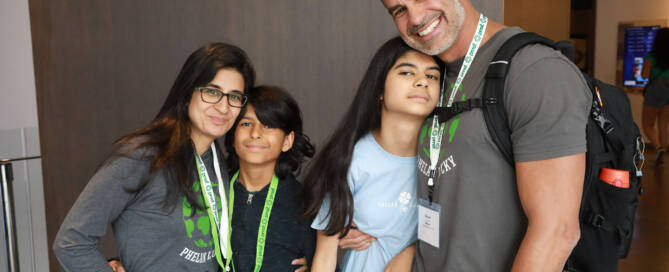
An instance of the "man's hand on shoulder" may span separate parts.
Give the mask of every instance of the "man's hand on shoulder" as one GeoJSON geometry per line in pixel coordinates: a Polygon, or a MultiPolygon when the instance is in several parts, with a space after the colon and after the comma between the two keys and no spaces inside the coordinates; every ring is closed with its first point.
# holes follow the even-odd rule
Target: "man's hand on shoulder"
{"type": "Polygon", "coordinates": [[[378,240],[372,236],[362,232],[356,228],[351,228],[347,235],[339,240],[339,247],[343,249],[364,250],[368,248],[372,242],[378,240]]]}

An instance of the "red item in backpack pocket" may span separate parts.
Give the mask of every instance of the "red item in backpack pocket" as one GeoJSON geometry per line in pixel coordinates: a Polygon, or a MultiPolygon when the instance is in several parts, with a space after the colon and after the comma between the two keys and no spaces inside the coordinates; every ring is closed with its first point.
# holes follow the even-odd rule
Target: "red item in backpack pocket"
{"type": "Polygon", "coordinates": [[[601,168],[599,179],[613,186],[621,188],[630,188],[629,181],[629,172],[624,170],[613,169],[607,168],[601,168]]]}

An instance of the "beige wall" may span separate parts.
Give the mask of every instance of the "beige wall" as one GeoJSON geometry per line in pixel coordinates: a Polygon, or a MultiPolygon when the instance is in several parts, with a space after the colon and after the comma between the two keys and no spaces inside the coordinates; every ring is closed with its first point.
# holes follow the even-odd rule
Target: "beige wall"
{"type": "Polygon", "coordinates": [[[504,24],[511,26],[519,26],[528,31],[535,32],[548,37],[556,41],[569,39],[570,27],[570,17],[571,13],[570,6],[570,1],[564,0],[504,0],[504,24]]]}
{"type": "MultiPolygon", "coordinates": [[[[0,81],[2,85],[0,89],[0,159],[17,158],[40,155],[36,94],[28,0],[0,0],[0,81]]],[[[13,175],[12,186],[14,223],[18,245],[18,268],[24,272],[41,272],[48,271],[48,251],[45,220],[45,211],[41,159],[12,162],[13,175]]],[[[5,243],[5,238],[3,235],[0,239],[0,271],[5,271],[7,265],[5,243]]],[[[0,226],[5,222],[0,216],[0,226]]]]}
{"type": "Polygon", "coordinates": [[[595,53],[595,76],[606,83],[615,84],[616,58],[618,27],[619,22],[658,20],[663,20],[669,18],[669,1],[665,0],[597,0],[596,30],[595,53]]]}
{"type": "Polygon", "coordinates": [[[0,120],[0,129],[11,129],[29,127],[37,127],[37,108],[33,65],[28,6],[28,1],[0,1],[0,38],[2,46],[0,53],[0,81],[4,85],[0,89],[0,120]]]}
{"type": "MultiPolygon", "coordinates": [[[[615,75],[616,71],[617,51],[618,24],[622,22],[649,21],[666,21],[669,17],[669,1],[665,0],[598,0],[597,5],[595,49],[595,76],[606,83],[612,84],[616,84],[615,75]]],[[[640,127],[641,123],[641,114],[643,98],[640,93],[631,93],[629,95],[635,121],[640,127]]]]}

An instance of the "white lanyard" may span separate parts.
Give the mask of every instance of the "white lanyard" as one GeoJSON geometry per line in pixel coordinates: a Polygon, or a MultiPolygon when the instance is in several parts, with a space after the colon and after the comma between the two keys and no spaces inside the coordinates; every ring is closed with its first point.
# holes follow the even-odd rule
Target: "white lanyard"
{"type": "Polygon", "coordinates": [[[214,165],[214,170],[217,176],[219,196],[221,200],[222,210],[222,214],[219,218],[216,200],[208,173],[200,156],[195,152],[200,181],[201,188],[205,194],[205,199],[215,223],[215,224],[219,231],[218,240],[221,252],[226,259],[232,256],[227,256],[227,248],[229,245],[227,244],[228,230],[228,220],[221,220],[221,218],[228,218],[228,213],[226,197],[219,163],[214,143],[212,143],[211,147],[214,165]]]}
{"type": "MultiPolygon", "coordinates": [[[[479,20],[478,27],[470,44],[457,78],[452,89],[447,105],[447,107],[451,107],[453,103],[455,96],[459,89],[471,65],[483,39],[488,20],[488,19],[485,15],[481,14],[479,20]]],[[[429,153],[430,162],[428,186],[434,186],[434,179],[436,175],[436,168],[440,154],[443,132],[445,124],[446,123],[439,125],[438,115],[434,115],[430,137],[430,155],[429,153]]],[[[439,100],[438,107],[442,106],[443,102],[444,88],[445,79],[442,83],[441,93],[439,100]]]]}

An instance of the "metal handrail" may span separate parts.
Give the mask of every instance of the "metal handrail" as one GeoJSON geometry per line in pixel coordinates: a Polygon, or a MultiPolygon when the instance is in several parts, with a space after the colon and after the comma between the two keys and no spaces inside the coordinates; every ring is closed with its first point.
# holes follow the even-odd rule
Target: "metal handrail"
{"type": "Polygon", "coordinates": [[[22,161],[27,160],[38,159],[42,157],[40,156],[30,156],[26,157],[14,158],[1,159],[0,162],[7,162],[22,161]]]}
{"type": "Polygon", "coordinates": [[[4,214],[4,219],[5,239],[7,242],[6,246],[7,250],[8,268],[8,272],[19,272],[18,251],[18,247],[16,235],[16,230],[12,198],[13,200],[12,187],[13,176],[12,169],[12,162],[42,158],[39,156],[31,156],[28,157],[5,159],[0,160],[0,174],[2,178],[2,182],[1,186],[2,190],[2,203],[4,214]]]}

